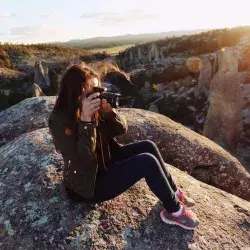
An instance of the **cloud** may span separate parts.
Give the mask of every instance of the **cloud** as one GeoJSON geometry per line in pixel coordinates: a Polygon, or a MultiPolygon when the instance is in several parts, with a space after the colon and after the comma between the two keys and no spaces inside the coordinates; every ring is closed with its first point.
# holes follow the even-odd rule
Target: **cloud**
{"type": "Polygon", "coordinates": [[[54,30],[50,28],[45,28],[41,26],[23,26],[19,27],[15,27],[11,28],[11,30],[10,34],[14,36],[27,36],[44,35],[48,36],[53,34],[54,30]]]}
{"type": "Polygon", "coordinates": [[[61,27],[41,26],[18,26],[20,27],[15,27],[11,28],[10,33],[11,38],[12,36],[12,40],[21,40],[27,42],[31,41],[31,42],[35,41],[33,42],[52,41],[59,40],[64,39],[62,40],[69,38],[75,31],[71,29],[66,29],[61,27]]]}
{"type": "Polygon", "coordinates": [[[81,15],[81,18],[90,19],[94,21],[96,21],[102,24],[109,25],[118,25],[124,23],[131,23],[138,22],[155,18],[158,16],[155,14],[143,12],[144,11],[134,9],[134,10],[129,11],[122,13],[93,13],[85,14],[81,15]]]}
{"type": "Polygon", "coordinates": [[[40,14],[40,18],[47,19],[53,17],[59,17],[61,14],[59,11],[55,10],[53,11],[52,11],[48,13],[44,13],[40,14]]]}
{"type": "Polygon", "coordinates": [[[16,15],[13,14],[7,13],[0,13],[0,19],[3,18],[10,18],[16,15]]]}
{"type": "Polygon", "coordinates": [[[83,14],[79,17],[82,18],[92,19],[93,17],[93,19],[101,17],[105,15],[105,13],[101,13],[103,12],[99,13],[95,13],[83,14]]]}
{"type": "Polygon", "coordinates": [[[51,14],[41,14],[40,17],[43,18],[47,19],[47,18],[51,17],[51,14]]]}

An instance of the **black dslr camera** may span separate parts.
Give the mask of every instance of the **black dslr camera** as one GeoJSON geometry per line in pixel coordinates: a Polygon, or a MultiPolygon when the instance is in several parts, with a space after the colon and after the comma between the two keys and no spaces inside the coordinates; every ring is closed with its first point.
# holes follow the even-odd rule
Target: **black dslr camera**
{"type": "Polygon", "coordinates": [[[107,92],[107,88],[106,87],[102,87],[98,86],[99,87],[94,87],[92,92],[87,94],[86,98],[87,97],[91,95],[91,94],[99,92],[100,94],[100,96],[96,98],[100,98],[102,101],[102,99],[106,99],[109,104],[110,104],[112,108],[118,108],[119,104],[119,99],[121,95],[121,94],[109,92],[107,92]]]}

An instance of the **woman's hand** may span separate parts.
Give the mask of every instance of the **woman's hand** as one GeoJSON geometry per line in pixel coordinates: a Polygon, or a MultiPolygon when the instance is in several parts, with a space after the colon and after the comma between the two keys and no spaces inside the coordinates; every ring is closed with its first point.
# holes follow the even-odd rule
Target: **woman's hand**
{"type": "Polygon", "coordinates": [[[101,106],[100,111],[99,109],[100,114],[104,114],[107,113],[112,112],[112,108],[110,104],[108,103],[106,99],[102,99],[101,106]]]}
{"type": "Polygon", "coordinates": [[[81,122],[82,121],[86,121],[90,122],[92,117],[96,111],[97,112],[100,108],[101,104],[101,102],[100,98],[95,98],[97,97],[101,94],[99,93],[95,93],[91,95],[87,98],[84,98],[82,101],[82,109],[80,117],[81,122]]]}

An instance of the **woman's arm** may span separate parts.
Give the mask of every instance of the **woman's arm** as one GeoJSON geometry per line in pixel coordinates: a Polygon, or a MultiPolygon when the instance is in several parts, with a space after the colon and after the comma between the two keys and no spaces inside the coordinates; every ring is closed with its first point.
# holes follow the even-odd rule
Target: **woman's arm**
{"type": "Polygon", "coordinates": [[[126,133],[128,129],[127,123],[125,119],[118,114],[113,108],[112,111],[107,113],[101,114],[101,119],[104,123],[105,125],[105,129],[110,137],[113,137],[121,135],[126,133]]]}
{"type": "Polygon", "coordinates": [[[57,150],[61,153],[63,157],[69,158],[75,157],[74,163],[78,165],[86,165],[90,164],[91,169],[95,160],[96,136],[96,125],[91,123],[87,124],[84,122],[78,122],[76,130],[72,130],[67,127],[67,122],[62,120],[58,115],[52,114],[49,120],[49,129],[53,139],[55,145],[57,150]]]}

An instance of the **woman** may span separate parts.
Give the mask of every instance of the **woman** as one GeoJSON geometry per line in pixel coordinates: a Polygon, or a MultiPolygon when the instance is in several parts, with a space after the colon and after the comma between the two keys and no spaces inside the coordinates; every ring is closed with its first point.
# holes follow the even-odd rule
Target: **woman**
{"type": "Polygon", "coordinates": [[[156,195],[163,204],[165,209],[160,214],[163,221],[170,224],[175,224],[187,229],[193,229],[197,227],[199,223],[195,215],[185,208],[194,206],[194,201],[183,194],[181,190],[177,188],[158,149],[154,143],[148,140],[125,145],[124,146],[117,143],[114,137],[126,133],[127,129],[127,124],[111,106],[106,100],[100,100],[98,92],[86,97],[86,95],[91,92],[93,87],[100,84],[98,74],[82,62],[70,67],[65,73],[60,81],[58,97],[53,110],[49,118],[49,126],[56,149],[62,154],[64,161],[64,168],[63,175],[65,187],[68,194],[71,198],[89,203],[95,203],[109,200],[119,195],[128,189],[141,179],[144,178],[151,191],[156,195]]]}

